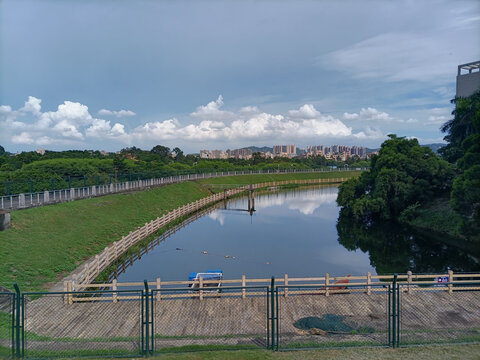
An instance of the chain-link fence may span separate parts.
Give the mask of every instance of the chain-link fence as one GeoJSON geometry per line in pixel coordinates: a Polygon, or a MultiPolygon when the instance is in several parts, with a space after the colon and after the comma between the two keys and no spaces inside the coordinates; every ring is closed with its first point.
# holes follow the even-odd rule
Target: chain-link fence
{"type": "Polygon", "coordinates": [[[269,287],[264,286],[257,287],[226,287],[206,289],[190,288],[153,290],[151,296],[153,307],[154,353],[186,351],[235,349],[267,348],[270,334],[268,316],[269,287]]]}
{"type": "Polygon", "coordinates": [[[22,330],[22,341],[23,357],[28,358],[43,358],[77,356],[142,356],[142,326],[143,295],[142,291],[88,291],[71,293],[24,293],[21,298],[23,311],[21,322],[22,330]]]}
{"type": "Polygon", "coordinates": [[[390,312],[390,285],[353,286],[349,285],[320,287],[310,286],[278,286],[275,291],[277,320],[276,331],[276,348],[280,350],[334,347],[359,346],[389,346],[391,327],[389,318],[390,312]]]}
{"type": "Polygon", "coordinates": [[[366,285],[344,284],[305,286],[275,286],[272,278],[272,286],[254,286],[232,287],[211,284],[213,280],[199,287],[149,289],[147,281],[143,290],[89,291],[46,293],[23,293],[16,287],[16,293],[0,293],[0,358],[24,357],[29,358],[122,356],[135,357],[172,352],[269,348],[275,350],[365,346],[403,346],[427,344],[470,343],[480,342],[480,283],[406,284],[370,283],[366,285]]]}
{"type": "Polygon", "coordinates": [[[7,292],[0,292],[0,358],[12,358],[15,354],[14,355],[15,323],[14,325],[15,317],[14,318],[15,311],[15,294],[7,292]]]}
{"type": "Polygon", "coordinates": [[[439,344],[480,342],[480,283],[466,284],[456,284],[454,288],[449,282],[441,284],[415,287],[399,285],[399,345],[403,346],[427,344],[439,344]]]}
{"type": "Polygon", "coordinates": [[[391,330],[390,317],[390,285],[353,286],[347,285],[337,286],[318,287],[312,286],[277,286],[275,291],[276,303],[276,341],[275,348],[280,350],[356,346],[388,346],[391,330]]]}

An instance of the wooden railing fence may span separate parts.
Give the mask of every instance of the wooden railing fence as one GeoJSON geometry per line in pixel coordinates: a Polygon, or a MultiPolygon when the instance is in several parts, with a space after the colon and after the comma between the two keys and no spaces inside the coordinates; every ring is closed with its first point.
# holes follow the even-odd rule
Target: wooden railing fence
{"type": "MultiPolygon", "coordinates": [[[[387,291],[387,285],[393,282],[394,275],[373,275],[368,271],[366,275],[352,276],[331,276],[328,272],[324,276],[316,277],[290,278],[287,273],[281,278],[275,278],[275,284],[280,287],[280,294],[284,297],[295,295],[321,295],[328,296],[340,293],[362,292],[368,295],[387,291]],[[348,280],[348,284],[340,282],[348,280]],[[309,286],[303,289],[302,286],[309,286]]],[[[202,300],[207,297],[237,297],[244,298],[266,294],[261,291],[247,291],[248,287],[270,286],[271,279],[263,278],[255,278],[249,279],[244,275],[239,279],[221,280],[221,287],[235,287],[234,291],[222,292],[212,292],[207,284],[217,284],[218,280],[206,280],[202,279],[191,281],[162,281],[160,277],[148,283],[150,289],[154,289],[157,300],[163,300],[188,297],[202,300]],[[185,288],[185,292],[173,292],[168,290],[173,289],[185,288]],[[194,291],[187,291],[194,286],[198,288],[194,291]]],[[[443,274],[414,274],[410,271],[405,274],[398,275],[397,279],[402,291],[409,294],[418,291],[444,291],[451,294],[455,291],[474,290],[480,290],[480,273],[455,273],[451,270],[443,274]]],[[[66,300],[70,305],[74,302],[109,301],[117,302],[121,300],[138,299],[139,296],[123,295],[114,291],[132,289],[141,289],[145,286],[143,282],[120,283],[115,280],[110,283],[100,284],[96,283],[74,284],[70,282],[67,287],[68,291],[103,290],[113,291],[106,296],[98,297],[77,297],[73,294],[66,295],[66,300]]]]}

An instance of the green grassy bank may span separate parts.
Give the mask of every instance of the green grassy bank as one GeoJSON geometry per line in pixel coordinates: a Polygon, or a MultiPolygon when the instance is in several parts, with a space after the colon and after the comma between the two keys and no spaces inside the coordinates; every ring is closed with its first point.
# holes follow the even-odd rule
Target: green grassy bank
{"type": "Polygon", "coordinates": [[[206,179],[196,182],[188,182],[136,192],[112,195],[11,212],[12,229],[0,232],[0,286],[12,288],[12,282],[17,282],[23,291],[44,291],[60,280],[86,260],[102,251],[106,246],[151,220],[173,209],[211,194],[210,184],[246,184],[273,181],[315,178],[328,178],[358,176],[359,172],[338,172],[328,173],[268,174],[206,179]]]}

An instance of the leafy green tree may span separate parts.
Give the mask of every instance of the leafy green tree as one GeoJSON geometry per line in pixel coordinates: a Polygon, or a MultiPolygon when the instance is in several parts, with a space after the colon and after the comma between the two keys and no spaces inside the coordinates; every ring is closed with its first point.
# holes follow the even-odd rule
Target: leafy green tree
{"type": "Polygon", "coordinates": [[[441,130],[447,133],[444,139],[449,142],[447,146],[441,149],[442,154],[451,162],[455,162],[460,173],[454,182],[451,197],[451,202],[452,206],[462,217],[462,227],[461,231],[469,238],[473,240],[480,241],[480,90],[469,97],[463,98],[457,98],[452,101],[457,105],[453,112],[454,118],[446,123],[445,123],[441,130]]]}
{"type": "Polygon", "coordinates": [[[394,135],[389,135],[389,139],[383,143],[378,156],[372,157],[370,170],[365,172],[358,178],[349,180],[340,186],[337,202],[342,207],[342,211],[360,220],[368,221],[378,219],[388,219],[397,220],[403,211],[412,206],[428,201],[431,197],[449,190],[454,176],[453,167],[433,153],[431,149],[419,145],[416,139],[408,139],[394,135]]]}
{"type": "Polygon", "coordinates": [[[455,108],[451,115],[454,115],[453,119],[449,120],[441,127],[441,131],[448,134],[443,139],[449,143],[444,148],[439,149],[439,153],[448,161],[454,163],[465,155],[465,149],[462,145],[463,141],[471,135],[478,134],[478,125],[475,125],[474,119],[479,117],[480,109],[480,91],[478,91],[471,96],[464,98],[456,98],[451,101],[455,104],[455,108]]]}
{"type": "Polygon", "coordinates": [[[175,161],[179,161],[183,160],[185,156],[184,155],[183,151],[178,147],[176,147],[172,150],[175,154],[175,161]]]}

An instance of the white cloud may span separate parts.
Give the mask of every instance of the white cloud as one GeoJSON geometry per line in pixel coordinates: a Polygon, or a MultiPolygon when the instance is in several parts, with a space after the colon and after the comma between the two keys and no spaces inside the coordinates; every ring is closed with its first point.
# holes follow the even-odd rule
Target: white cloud
{"type": "Polygon", "coordinates": [[[125,110],[115,111],[104,109],[102,109],[98,111],[98,115],[103,116],[116,116],[117,118],[124,117],[129,117],[134,116],[137,114],[136,113],[130,110],[125,110]]]}
{"type": "Polygon", "coordinates": [[[355,113],[350,113],[346,112],[343,114],[343,118],[346,120],[353,120],[358,118],[359,116],[359,114],[355,113]]]}
{"type": "Polygon", "coordinates": [[[5,105],[1,105],[0,108],[0,114],[6,115],[7,114],[11,113],[12,111],[12,110],[11,106],[5,105]]]}
{"type": "Polygon", "coordinates": [[[373,120],[389,121],[393,120],[391,116],[388,113],[380,111],[374,108],[369,107],[367,108],[362,108],[360,112],[360,119],[370,121],[373,120]]]}
{"type": "Polygon", "coordinates": [[[224,104],[222,95],[219,95],[216,101],[211,101],[206,105],[197,107],[196,111],[192,112],[190,115],[191,117],[203,119],[208,120],[231,119],[235,116],[233,113],[226,111],[220,109],[224,104]]]}
{"type": "MultiPolygon", "coordinates": [[[[256,107],[246,106],[235,112],[221,110],[223,99],[221,95],[215,101],[209,102],[206,106],[199,106],[183,126],[176,118],[160,121],[148,122],[138,126],[131,131],[127,131],[124,124],[118,122],[114,124],[108,120],[93,117],[89,112],[87,106],[76,102],[66,101],[58,107],[56,111],[41,112],[40,99],[30,97],[22,111],[15,112],[8,106],[2,106],[0,114],[7,114],[5,123],[13,143],[30,145],[51,144],[73,144],[82,143],[90,139],[111,140],[127,144],[158,143],[162,141],[188,141],[197,142],[216,141],[233,143],[243,141],[281,141],[296,142],[304,140],[310,142],[323,138],[348,139],[376,139],[383,136],[379,131],[367,128],[362,131],[355,132],[336,117],[322,114],[311,104],[305,104],[298,108],[287,111],[285,115],[262,112],[256,107]],[[33,124],[21,120],[27,111],[35,115],[33,124]],[[17,114],[12,118],[7,117],[13,113],[17,114]]],[[[383,120],[391,118],[388,114],[372,108],[363,108],[357,117],[383,120]]]]}
{"type": "Polygon", "coordinates": [[[376,121],[385,122],[395,120],[388,113],[380,111],[375,108],[369,107],[365,108],[361,108],[360,113],[351,113],[345,112],[342,117],[346,120],[350,120],[371,121],[376,121]]]}
{"type": "Polygon", "coordinates": [[[41,102],[42,100],[32,96],[29,96],[28,100],[25,102],[24,107],[18,110],[21,112],[29,112],[33,114],[34,115],[39,115],[41,112],[41,102]]]}
{"type": "Polygon", "coordinates": [[[105,120],[101,119],[94,119],[91,125],[85,131],[86,135],[90,137],[99,138],[105,138],[103,137],[112,138],[117,138],[126,136],[126,131],[125,133],[124,125],[119,123],[115,123],[112,127],[110,121],[105,120]]]}
{"type": "Polygon", "coordinates": [[[12,136],[12,143],[17,144],[34,144],[35,142],[30,133],[26,132],[21,132],[20,134],[12,136]]]}
{"type": "Polygon", "coordinates": [[[291,110],[288,112],[290,117],[293,118],[310,119],[314,119],[320,116],[320,113],[315,109],[313,105],[309,104],[305,104],[297,110],[291,110]]]}
{"type": "Polygon", "coordinates": [[[441,125],[447,121],[451,119],[451,113],[452,109],[448,107],[444,107],[442,108],[434,108],[430,109],[427,111],[428,117],[428,121],[430,125],[434,125],[438,126],[441,125]]]}

